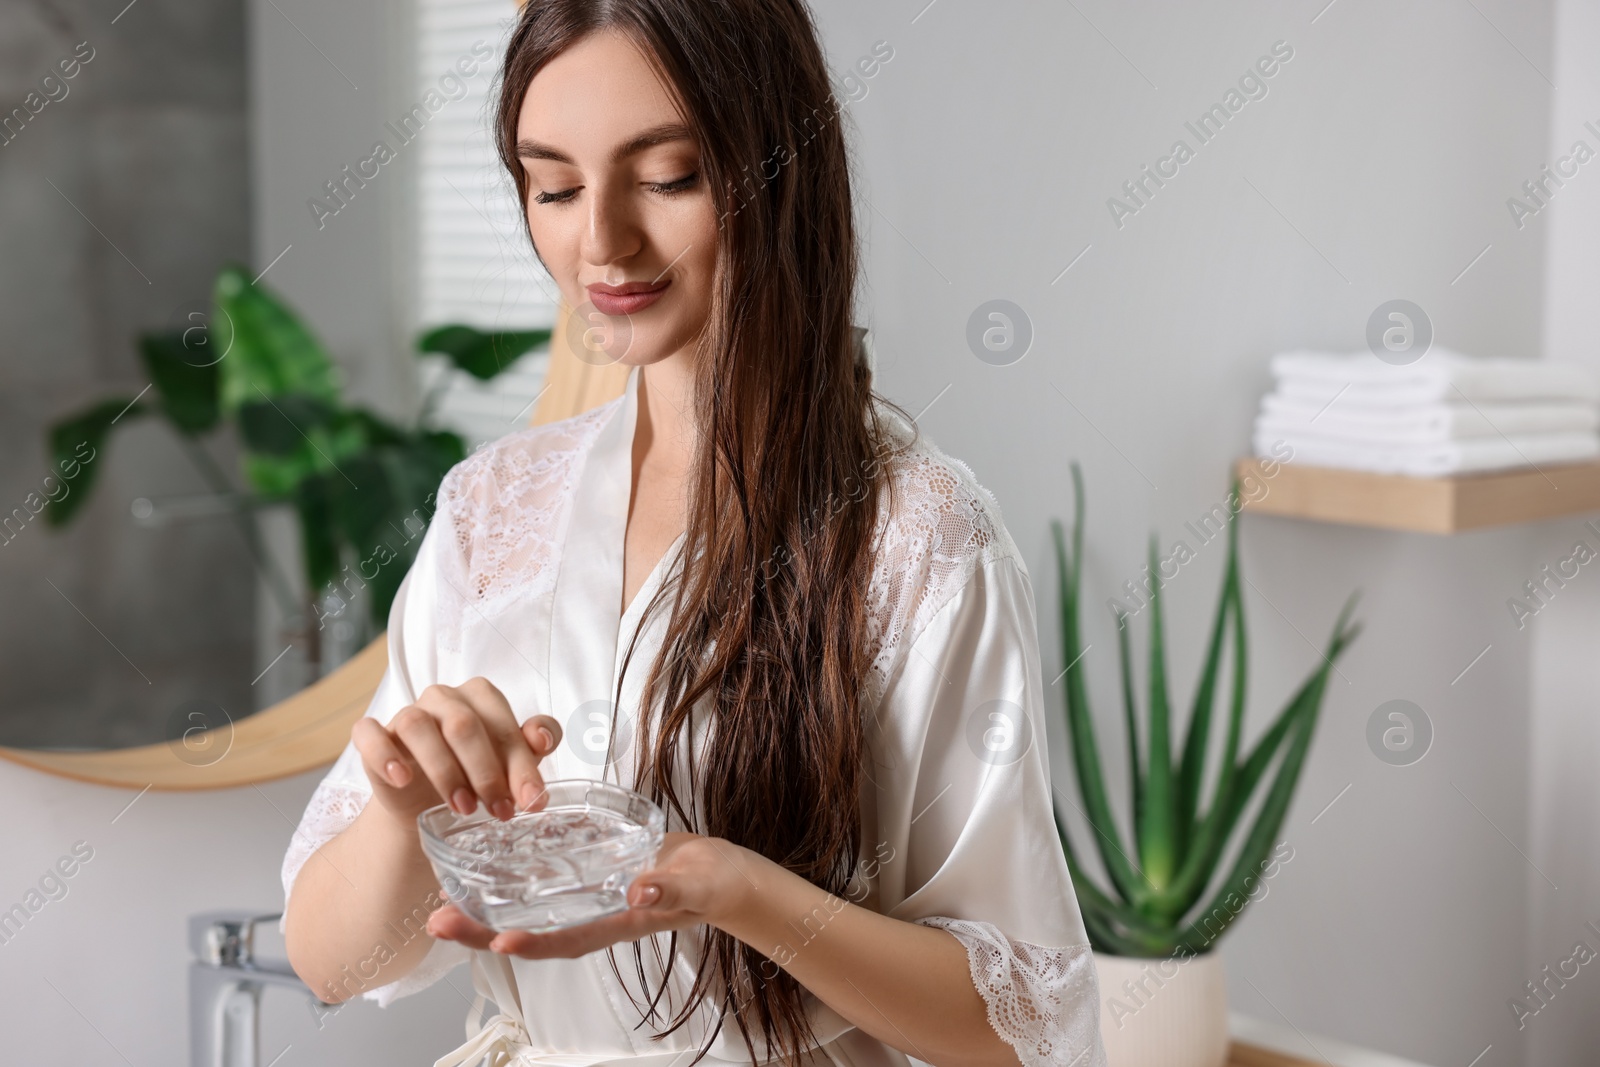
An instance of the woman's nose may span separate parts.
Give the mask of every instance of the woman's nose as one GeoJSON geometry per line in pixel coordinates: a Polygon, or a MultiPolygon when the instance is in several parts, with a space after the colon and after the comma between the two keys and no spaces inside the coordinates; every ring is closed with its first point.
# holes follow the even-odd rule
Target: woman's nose
{"type": "Polygon", "coordinates": [[[643,236],[632,208],[624,195],[616,191],[600,189],[591,197],[585,235],[583,253],[588,262],[599,265],[608,264],[625,259],[638,252],[643,245],[643,236]]]}

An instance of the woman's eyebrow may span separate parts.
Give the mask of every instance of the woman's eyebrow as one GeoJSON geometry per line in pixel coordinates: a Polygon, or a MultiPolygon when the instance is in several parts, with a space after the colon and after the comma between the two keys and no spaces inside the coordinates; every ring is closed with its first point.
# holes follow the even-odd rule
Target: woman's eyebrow
{"type": "MultiPolygon", "coordinates": [[[[667,143],[694,139],[688,126],[674,123],[661,125],[644,131],[621,145],[612,152],[611,160],[617,162],[646,149],[667,143]]],[[[555,147],[530,139],[523,138],[517,142],[516,153],[519,158],[540,159],[575,165],[572,158],[555,147]]]]}

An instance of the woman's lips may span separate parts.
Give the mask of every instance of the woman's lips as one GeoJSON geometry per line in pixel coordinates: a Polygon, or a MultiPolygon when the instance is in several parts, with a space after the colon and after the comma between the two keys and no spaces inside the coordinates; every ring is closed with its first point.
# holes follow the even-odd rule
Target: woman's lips
{"type": "Polygon", "coordinates": [[[592,305],[603,314],[610,316],[626,316],[636,314],[656,302],[671,284],[671,279],[654,283],[635,282],[617,286],[594,284],[586,286],[592,305]]]}

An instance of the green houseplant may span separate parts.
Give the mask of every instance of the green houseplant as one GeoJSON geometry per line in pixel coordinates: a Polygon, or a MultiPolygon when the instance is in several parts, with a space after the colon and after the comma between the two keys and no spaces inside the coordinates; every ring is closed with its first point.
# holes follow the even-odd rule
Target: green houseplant
{"type": "MultiPolygon", "coordinates": [[[[1109,885],[1102,887],[1089,873],[1059,808],[1056,826],[1102,979],[1103,1032],[1112,1067],[1147,1062],[1219,1064],[1226,1050],[1226,1004],[1218,964],[1210,950],[1276,868],[1276,840],[1310,747],[1330,672],[1361,628],[1349,621],[1356,599],[1352,596],[1338,617],[1322,660],[1251,746],[1244,745],[1248,648],[1238,551],[1238,518],[1228,522],[1225,572],[1181,746],[1173,746],[1173,702],[1168,683],[1161,572],[1154,536],[1149,551],[1148,654],[1143,736],[1130,641],[1131,617],[1119,610],[1117,621],[1123,709],[1129,759],[1131,833],[1126,841],[1111,811],[1088,699],[1085,672],[1076,666],[1085,650],[1081,625],[1084,501],[1081,470],[1072,464],[1075,511],[1070,549],[1059,522],[1052,523],[1059,575],[1062,651],[1066,672],[1065,715],[1084,818],[1109,885]],[[1231,649],[1229,696],[1220,753],[1208,793],[1204,786],[1225,648],[1231,649]],[[1214,971],[1209,991],[1164,992],[1179,977],[1176,962],[1205,958],[1214,971]],[[1197,1012],[1220,1041],[1153,1032],[1197,1012]],[[1125,1038],[1129,1016],[1138,1014],[1142,1035],[1125,1038]],[[1259,788],[1263,793],[1247,830],[1245,817],[1259,788]],[[1174,1048],[1192,1049],[1194,1059],[1171,1060],[1174,1048]],[[1108,969],[1118,977],[1131,973],[1121,986],[1107,979],[1108,969]]],[[[1240,486],[1235,482],[1230,504],[1236,517],[1240,486]]]]}
{"type": "MultiPolygon", "coordinates": [[[[140,335],[136,345],[151,386],[137,396],[109,396],[55,422],[48,431],[47,454],[57,461],[98,452],[114,430],[138,418],[163,417],[211,491],[228,502],[242,537],[283,615],[312,632],[319,597],[354,570],[367,591],[371,624],[380,629],[433,509],[433,496],[443,476],[466,452],[460,435],[426,425],[443,382],[425,399],[413,425],[401,425],[343,399],[336,368],[320,342],[285,302],[236,265],[227,265],[214,280],[210,322],[140,335]],[[299,527],[304,580],[299,594],[263,548],[252,511],[273,506],[292,507],[299,527]],[[232,435],[241,459],[242,486],[211,453],[217,438],[232,435]]],[[[417,351],[441,353],[478,380],[488,380],[522,354],[549,340],[549,330],[485,333],[460,324],[428,330],[417,339],[417,351]]],[[[77,490],[44,512],[51,526],[65,526],[82,508],[99,466],[81,465],[77,490]]]]}

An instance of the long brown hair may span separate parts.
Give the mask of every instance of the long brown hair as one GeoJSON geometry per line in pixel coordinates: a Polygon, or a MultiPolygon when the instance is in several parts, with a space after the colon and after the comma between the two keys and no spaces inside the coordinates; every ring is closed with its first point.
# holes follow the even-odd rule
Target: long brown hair
{"type": "MultiPolygon", "coordinates": [[[[701,148],[700,171],[720,216],[719,248],[711,316],[698,348],[695,403],[700,442],[690,472],[681,577],[652,597],[651,612],[673,591],[668,634],[645,685],[642,708],[662,707],[659,721],[640,713],[636,785],[694,830],[751,848],[831,893],[844,893],[859,855],[865,749],[862,695],[870,655],[865,606],[886,459],[896,448],[879,420],[869,370],[859,359],[851,325],[858,266],[845,139],[812,18],[803,0],[529,0],[509,40],[496,114],[498,149],[526,213],[530,189],[515,150],[520,103],[538,69],[590,32],[611,28],[631,37],[671,86],[701,148]],[[710,711],[703,753],[693,752],[693,709],[702,702],[710,711]],[[677,795],[675,771],[690,783],[690,796],[677,795]]],[[[747,1047],[795,1063],[814,1041],[799,984],[756,949],[710,928],[691,994],[662,1032],[681,1028],[706,999],[732,1013],[747,1047]]],[[[655,1019],[665,980],[643,1012],[655,1019]]]]}

